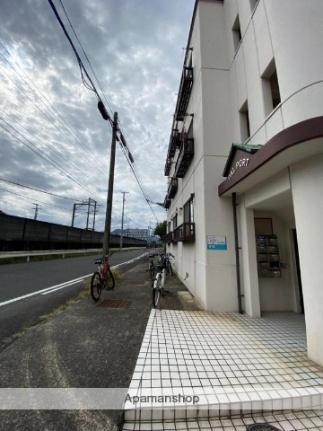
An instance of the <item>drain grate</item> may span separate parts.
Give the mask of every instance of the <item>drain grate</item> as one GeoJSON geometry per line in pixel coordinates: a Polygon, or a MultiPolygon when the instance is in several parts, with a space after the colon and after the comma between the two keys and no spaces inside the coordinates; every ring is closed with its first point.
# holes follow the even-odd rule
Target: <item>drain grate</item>
{"type": "Polygon", "coordinates": [[[247,431],[279,431],[279,429],[269,424],[265,423],[258,423],[250,425],[249,425],[246,430],[247,431]]]}
{"type": "Polygon", "coordinates": [[[119,299],[106,299],[108,300],[103,300],[102,303],[99,304],[100,307],[108,308],[125,309],[129,308],[130,302],[130,301],[119,299]]]}

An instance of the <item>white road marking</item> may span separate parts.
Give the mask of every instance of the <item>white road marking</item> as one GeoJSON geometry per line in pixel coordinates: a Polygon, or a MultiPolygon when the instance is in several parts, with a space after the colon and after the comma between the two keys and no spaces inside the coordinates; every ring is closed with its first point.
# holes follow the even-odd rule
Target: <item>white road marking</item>
{"type": "Polygon", "coordinates": [[[50,287],[48,291],[42,293],[42,295],[46,295],[69,286],[82,282],[85,279],[91,276],[93,274],[91,273],[70,281],[54,286],[50,287]]]}
{"type": "MultiPolygon", "coordinates": [[[[69,281],[40,290],[18,297],[0,303],[0,307],[14,303],[40,294],[45,295],[53,293],[66,287],[69,287],[73,285],[81,282],[85,279],[91,276],[93,273],[88,274],[69,281]]],[[[143,254],[130,260],[111,267],[112,270],[124,265],[132,263],[138,260],[147,255],[147,253],[143,254]]]]}

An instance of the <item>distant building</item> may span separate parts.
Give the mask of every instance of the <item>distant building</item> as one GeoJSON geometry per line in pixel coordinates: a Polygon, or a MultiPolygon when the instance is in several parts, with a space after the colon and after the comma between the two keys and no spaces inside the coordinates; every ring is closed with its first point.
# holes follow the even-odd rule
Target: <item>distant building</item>
{"type": "MultiPolygon", "coordinates": [[[[154,242],[158,242],[160,238],[153,235],[151,230],[149,229],[145,229],[131,228],[129,229],[124,229],[123,232],[123,236],[126,237],[137,238],[135,239],[145,240],[149,243],[154,242]]],[[[121,235],[121,229],[115,229],[112,233],[116,235],[121,235]]]]}

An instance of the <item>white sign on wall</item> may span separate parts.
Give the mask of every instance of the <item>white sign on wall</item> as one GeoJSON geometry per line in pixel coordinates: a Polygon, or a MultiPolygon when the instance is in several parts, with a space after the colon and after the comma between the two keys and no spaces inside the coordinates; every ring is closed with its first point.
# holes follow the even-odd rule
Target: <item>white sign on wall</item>
{"type": "Polygon", "coordinates": [[[208,235],[207,238],[207,249],[210,250],[217,250],[226,251],[227,249],[227,243],[226,236],[220,235],[208,235]]]}

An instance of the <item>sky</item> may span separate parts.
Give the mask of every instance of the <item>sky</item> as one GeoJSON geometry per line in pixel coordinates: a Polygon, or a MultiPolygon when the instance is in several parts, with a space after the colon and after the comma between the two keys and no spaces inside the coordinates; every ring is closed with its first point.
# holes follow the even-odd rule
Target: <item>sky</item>
{"type": "MultiPolygon", "coordinates": [[[[0,31],[0,211],[25,217],[34,217],[34,203],[40,205],[38,220],[70,225],[73,203],[91,198],[99,202],[96,229],[103,230],[106,204],[111,136],[111,129],[98,113],[96,96],[83,86],[78,65],[70,47],[46,0],[1,0],[0,31]],[[44,190],[60,197],[20,187],[4,181],[3,179],[44,190]]],[[[168,184],[164,175],[164,167],[180,78],[194,0],[62,0],[82,44],[98,77],[111,111],[118,111],[121,128],[135,161],[135,166],[147,194],[153,202],[163,202],[168,184]]],[[[147,204],[121,151],[117,149],[112,228],[120,228],[122,207],[122,191],[127,191],[125,207],[125,228],[147,228],[166,218],[165,210],[153,204],[154,215],[147,204]]],[[[75,226],[85,227],[86,213],[78,213],[75,226]]],[[[53,0],[60,14],[64,18],[60,0],[53,0]]],[[[66,29],[72,33],[65,18],[66,29]]]]}

